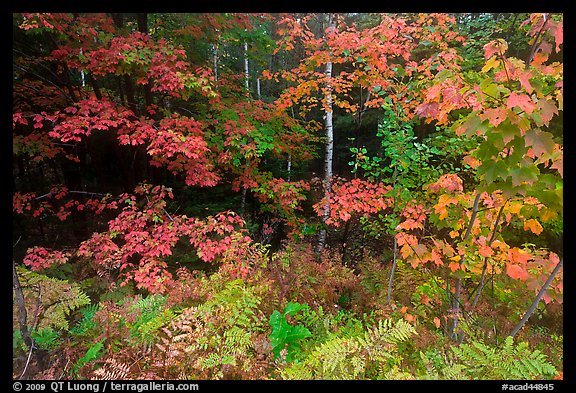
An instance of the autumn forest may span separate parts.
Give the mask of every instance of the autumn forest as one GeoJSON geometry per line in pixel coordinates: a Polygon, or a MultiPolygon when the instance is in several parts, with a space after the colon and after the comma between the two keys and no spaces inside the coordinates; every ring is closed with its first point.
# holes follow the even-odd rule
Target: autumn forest
{"type": "Polygon", "coordinates": [[[563,14],[555,13],[13,13],[13,91],[12,176],[13,380],[563,380],[563,14]]]}

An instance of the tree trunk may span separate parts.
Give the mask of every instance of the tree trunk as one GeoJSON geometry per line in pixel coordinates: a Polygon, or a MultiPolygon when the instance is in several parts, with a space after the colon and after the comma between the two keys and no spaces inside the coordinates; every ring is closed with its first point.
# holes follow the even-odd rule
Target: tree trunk
{"type": "MultiPolygon", "coordinates": [[[[323,190],[326,201],[323,208],[323,213],[322,220],[324,224],[330,216],[329,196],[331,191],[333,171],[333,161],[334,139],[333,133],[332,88],[331,80],[333,63],[329,60],[326,64],[324,73],[326,77],[325,100],[325,128],[326,138],[324,170],[325,171],[323,185],[323,190]]],[[[327,232],[324,227],[320,232],[316,251],[320,254],[323,250],[326,242],[327,232]]],[[[335,20],[332,14],[328,14],[328,28],[332,30],[336,29],[335,20]]]]}
{"type": "MultiPolygon", "coordinates": [[[[462,282],[461,278],[457,278],[455,286],[455,291],[453,301],[454,318],[453,318],[451,330],[449,336],[457,341],[458,339],[457,326],[459,318],[460,310],[460,298],[462,282]]],[[[470,221],[466,232],[462,240],[466,241],[470,235],[472,229],[478,212],[478,206],[480,198],[481,193],[479,191],[476,195],[473,206],[473,209],[470,221]]],[[[464,255],[462,255],[459,263],[461,266],[464,262],[464,255]]]]}
{"type": "Polygon", "coordinates": [[[542,287],[534,301],[519,323],[509,335],[510,336],[514,337],[527,321],[535,311],[537,307],[539,302],[545,293],[547,289],[552,282],[555,277],[563,264],[563,258],[558,263],[549,277],[542,287]]]}
{"type": "Polygon", "coordinates": [[[21,335],[26,345],[30,348],[34,346],[34,341],[28,329],[27,320],[27,311],[26,311],[24,295],[17,275],[16,268],[16,264],[13,260],[13,287],[15,295],[15,301],[17,306],[18,312],[17,317],[21,335]]]}
{"type": "MultiPolygon", "coordinates": [[[[245,85],[246,95],[248,96],[250,95],[249,82],[249,73],[248,50],[248,46],[247,42],[244,42],[244,61],[245,85]]],[[[241,205],[240,207],[241,215],[244,215],[247,195],[247,188],[243,187],[241,195],[241,205]]]]}
{"type": "MultiPolygon", "coordinates": [[[[387,304],[391,304],[393,282],[396,268],[397,266],[397,256],[398,252],[397,241],[396,237],[394,234],[393,243],[393,262],[392,266],[388,285],[387,300],[387,304]]],[[[397,188],[396,187],[397,171],[397,165],[394,165],[393,180],[393,189],[397,188]]],[[[394,210],[396,210],[396,193],[395,193],[393,201],[394,206],[394,210]]]]}
{"type": "Polygon", "coordinates": [[[248,49],[248,43],[244,41],[244,63],[245,83],[245,88],[248,94],[250,93],[249,80],[249,70],[248,49]]]}
{"type": "Polygon", "coordinates": [[[213,69],[215,82],[218,82],[218,44],[216,43],[212,45],[213,55],[213,69]]]}

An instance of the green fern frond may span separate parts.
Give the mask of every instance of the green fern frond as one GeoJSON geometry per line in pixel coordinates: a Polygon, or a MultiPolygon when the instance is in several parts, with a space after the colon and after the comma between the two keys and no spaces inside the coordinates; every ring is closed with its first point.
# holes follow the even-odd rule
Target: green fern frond
{"type": "MultiPolygon", "coordinates": [[[[52,328],[56,330],[68,330],[69,326],[68,317],[72,311],[91,303],[90,299],[81,289],[79,285],[62,280],[48,277],[28,270],[19,265],[16,269],[24,294],[27,313],[29,316],[29,321],[34,321],[37,310],[39,312],[37,324],[34,328],[39,331],[40,329],[52,328]],[[40,299],[40,307],[37,306],[40,299]]],[[[15,310],[13,315],[17,315],[15,310]]]]}
{"type": "Polygon", "coordinates": [[[444,357],[440,350],[433,348],[425,353],[419,352],[426,370],[424,374],[418,376],[419,379],[428,380],[463,380],[470,379],[465,372],[466,366],[458,363],[454,364],[451,360],[444,357]]]}
{"type": "Polygon", "coordinates": [[[74,335],[85,335],[87,332],[96,328],[96,322],[93,321],[94,316],[99,308],[99,304],[90,304],[79,311],[83,314],[83,318],[79,321],[70,329],[70,333],[74,335]]]}
{"type": "Polygon", "coordinates": [[[77,374],[80,370],[83,367],[90,362],[95,360],[99,358],[103,355],[101,352],[103,345],[104,340],[95,343],[90,347],[89,347],[85,355],[76,361],[76,363],[72,366],[72,370],[71,370],[73,374],[77,374]]]}
{"type": "Polygon", "coordinates": [[[380,320],[377,324],[353,337],[333,337],[315,347],[300,365],[293,364],[283,369],[281,375],[285,378],[291,378],[302,376],[302,366],[309,370],[308,376],[314,379],[358,379],[377,378],[389,372],[403,378],[407,378],[408,374],[402,374],[400,370],[392,371],[400,362],[401,358],[398,349],[398,344],[409,339],[416,332],[413,326],[402,320],[395,322],[388,320],[380,320]]]}
{"type": "Polygon", "coordinates": [[[527,343],[522,342],[514,345],[512,337],[508,336],[501,347],[490,347],[481,342],[474,341],[470,344],[463,344],[458,347],[454,346],[452,350],[459,362],[466,366],[466,372],[472,379],[541,379],[552,378],[557,372],[554,366],[548,362],[547,358],[544,354],[537,350],[531,351],[527,343]]]}
{"type": "Polygon", "coordinates": [[[225,352],[229,353],[234,355],[243,353],[253,346],[252,340],[252,336],[249,332],[238,326],[234,326],[224,332],[224,338],[225,352]]]}

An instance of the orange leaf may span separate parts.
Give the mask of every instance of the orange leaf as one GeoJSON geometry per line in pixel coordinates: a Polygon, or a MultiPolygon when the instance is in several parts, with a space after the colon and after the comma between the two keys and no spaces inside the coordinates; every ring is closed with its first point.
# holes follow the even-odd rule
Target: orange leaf
{"type": "Polygon", "coordinates": [[[521,264],[525,264],[529,261],[533,259],[533,257],[530,253],[520,249],[516,247],[514,247],[509,250],[508,251],[508,260],[512,262],[520,263],[521,264]]]}
{"type": "Polygon", "coordinates": [[[559,371],[555,377],[554,376],[554,380],[563,380],[563,371],[559,371]]]}
{"type": "Polygon", "coordinates": [[[529,275],[526,270],[522,267],[518,265],[508,265],[507,268],[507,273],[510,277],[514,279],[518,279],[524,281],[528,279],[529,275]]]}
{"type": "Polygon", "coordinates": [[[413,269],[416,269],[421,262],[419,258],[412,257],[409,261],[413,269]]]}
{"type": "Polygon", "coordinates": [[[480,245],[479,248],[479,253],[480,255],[485,257],[489,257],[493,255],[493,251],[491,247],[483,245],[480,245]]]}
{"type": "Polygon", "coordinates": [[[483,48],[485,52],[484,57],[485,55],[485,59],[490,59],[493,55],[497,53],[500,54],[504,54],[507,49],[508,49],[508,45],[506,41],[500,38],[501,39],[494,40],[486,44],[485,44],[483,48]]]}
{"type": "Polygon", "coordinates": [[[474,169],[480,166],[481,162],[477,159],[476,158],[469,155],[468,155],[463,158],[462,163],[471,167],[474,169]]]}
{"type": "Polygon", "coordinates": [[[485,110],[483,115],[483,119],[488,119],[490,124],[496,127],[501,123],[507,118],[507,111],[506,109],[502,107],[497,107],[499,108],[490,108],[485,110]]]}
{"type": "Polygon", "coordinates": [[[440,324],[440,319],[437,317],[434,318],[434,323],[437,328],[440,328],[441,322],[440,324]]]}
{"type": "Polygon", "coordinates": [[[459,269],[460,269],[460,263],[456,262],[450,262],[449,267],[450,268],[452,272],[454,272],[459,269]]]}
{"type": "Polygon", "coordinates": [[[423,229],[422,223],[421,223],[409,218],[398,225],[397,229],[411,230],[416,228],[423,229]]]}
{"type": "Polygon", "coordinates": [[[440,254],[437,253],[436,250],[431,250],[431,259],[436,265],[441,266],[444,264],[441,258],[440,254]]]}
{"type": "Polygon", "coordinates": [[[534,234],[539,235],[543,230],[543,229],[541,225],[537,220],[533,219],[530,219],[524,222],[524,230],[531,230],[534,234]]]}
{"type": "Polygon", "coordinates": [[[508,206],[509,206],[507,210],[511,213],[514,214],[519,214],[520,211],[523,206],[523,205],[521,202],[517,201],[513,201],[508,204],[508,206]]]}
{"type": "Polygon", "coordinates": [[[556,159],[551,166],[551,168],[557,169],[557,170],[562,178],[563,178],[563,156],[560,156],[562,157],[556,159]]]}
{"type": "Polygon", "coordinates": [[[455,231],[450,231],[449,234],[451,238],[455,238],[459,236],[459,232],[455,231]]]}
{"type": "Polygon", "coordinates": [[[532,93],[533,89],[529,81],[530,77],[534,76],[529,71],[525,71],[520,73],[519,78],[521,85],[528,93],[532,93]]]}
{"type": "Polygon", "coordinates": [[[430,300],[428,296],[424,294],[424,295],[421,296],[420,299],[421,304],[425,305],[429,305],[430,304],[430,300]]]}

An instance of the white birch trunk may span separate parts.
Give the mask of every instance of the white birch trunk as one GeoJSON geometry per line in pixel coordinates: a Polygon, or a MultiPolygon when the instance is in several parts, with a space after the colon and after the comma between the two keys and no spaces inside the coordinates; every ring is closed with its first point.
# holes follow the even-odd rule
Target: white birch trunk
{"type": "MultiPolygon", "coordinates": [[[[246,92],[249,96],[250,91],[249,88],[249,73],[248,50],[248,46],[247,42],[244,42],[244,60],[245,82],[245,86],[246,92]]],[[[240,209],[241,211],[241,215],[244,215],[245,211],[246,200],[247,194],[247,189],[243,187],[242,189],[241,200],[241,205],[240,209]]]]}
{"type": "Polygon", "coordinates": [[[245,81],[245,87],[247,92],[249,92],[249,69],[248,50],[248,46],[247,42],[244,42],[244,61],[245,81]]]}
{"type": "MultiPolygon", "coordinates": [[[[334,139],[333,134],[332,87],[331,83],[332,71],[332,63],[329,59],[325,67],[326,84],[325,95],[325,121],[326,143],[326,153],[324,165],[324,172],[325,170],[323,185],[324,197],[326,198],[326,202],[323,208],[323,214],[322,219],[324,223],[327,221],[330,216],[329,196],[331,191],[333,171],[333,161],[334,139]]],[[[318,241],[317,252],[320,253],[323,251],[326,241],[327,234],[326,229],[322,229],[320,232],[318,241]]],[[[335,29],[335,21],[332,16],[332,14],[328,14],[328,27],[331,29],[335,29]]]]}
{"type": "Polygon", "coordinates": [[[213,54],[213,70],[214,74],[215,82],[218,82],[218,46],[217,44],[213,44],[212,46],[213,54]]]}
{"type": "Polygon", "coordinates": [[[291,154],[288,155],[287,170],[287,181],[290,182],[291,180],[291,171],[292,161],[291,154]]]}
{"type": "MultiPolygon", "coordinates": [[[[81,80],[81,86],[84,87],[85,87],[85,74],[83,69],[80,70],[81,80]]],[[[83,55],[83,51],[81,47],[80,50],[80,54],[83,55]]]]}

